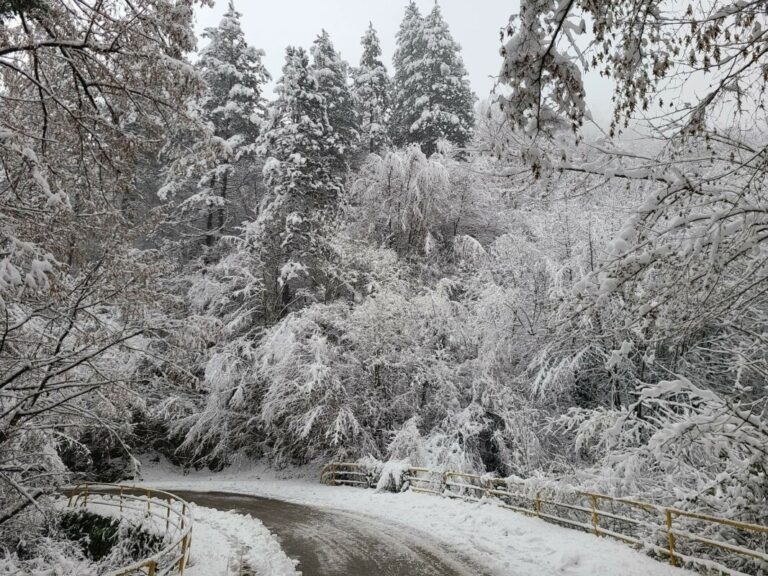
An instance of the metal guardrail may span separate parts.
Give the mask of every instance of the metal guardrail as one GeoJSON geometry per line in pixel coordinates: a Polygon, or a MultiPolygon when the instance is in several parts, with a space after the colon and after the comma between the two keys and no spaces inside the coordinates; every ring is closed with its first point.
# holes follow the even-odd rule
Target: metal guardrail
{"type": "Polygon", "coordinates": [[[85,483],[67,489],[69,508],[87,507],[97,505],[117,508],[120,516],[126,515],[130,512],[145,518],[152,518],[164,528],[168,544],[162,549],[151,556],[110,572],[104,576],[131,576],[142,574],[149,576],[164,576],[176,573],[182,576],[189,559],[192,536],[193,517],[189,504],[174,494],[160,490],[147,489],[115,484],[103,484],[85,483]]]}
{"type": "MultiPolygon", "coordinates": [[[[768,527],[634,500],[584,491],[573,491],[557,498],[538,492],[531,494],[520,487],[516,489],[506,480],[459,472],[438,472],[425,468],[411,467],[403,477],[412,491],[440,495],[472,501],[494,498],[501,507],[564,526],[589,532],[597,536],[607,536],[667,558],[670,564],[677,566],[688,564],[710,571],[736,576],[743,573],[720,563],[728,559],[727,555],[750,559],[768,566],[768,527]],[[744,532],[763,539],[763,550],[740,545],[735,534],[726,540],[713,533],[718,528],[744,532]],[[703,547],[719,549],[726,556],[714,560],[696,556],[703,547]]],[[[372,486],[370,478],[366,483],[355,481],[356,477],[367,476],[362,465],[351,463],[331,463],[323,469],[320,480],[333,485],[372,486]]]]}

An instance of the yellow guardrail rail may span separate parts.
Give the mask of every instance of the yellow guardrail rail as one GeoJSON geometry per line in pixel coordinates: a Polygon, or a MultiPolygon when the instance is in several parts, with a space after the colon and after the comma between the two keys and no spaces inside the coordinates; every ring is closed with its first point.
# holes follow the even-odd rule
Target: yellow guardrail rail
{"type": "MultiPolygon", "coordinates": [[[[531,493],[522,486],[514,486],[507,480],[460,472],[439,472],[426,468],[410,467],[403,477],[412,491],[440,495],[472,501],[494,498],[501,507],[561,525],[589,532],[597,536],[607,536],[667,558],[672,566],[691,565],[708,571],[737,576],[745,574],[722,563],[734,557],[756,561],[761,570],[768,568],[768,527],[644,502],[585,491],[573,491],[561,493],[557,496],[547,494],[542,491],[531,493]],[[749,534],[751,543],[762,541],[761,549],[740,544],[739,535],[749,534]],[[716,559],[699,557],[703,548],[720,550],[720,556],[715,555],[716,559]],[[726,539],[715,533],[718,529],[732,530],[726,539]]],[[[363,466],[355,463],[332,463],[324,466],[320,481],[330,484],[370,487],[373,483],[369,477],[366,483],[355,480],[360,476],[368,477],[363,466]]]]}
{"type": "Polygon", "coordinates": [[[106,576],[131,576],[142,574],[149,576],[164,576],[176,573],[182,576],[189,559],[192,536],[193,517],[191,509],[187,502],[172,493],[163,491],[116,484],[83,483],[66,489],[65,493],[69,496],[68,508],[94,508],[101,506],[116,508],[119,516],[131,514],[153,519],[156,525],[163,527],[168,544],[161,550],[149,557],[108,573],[106,576]]]}

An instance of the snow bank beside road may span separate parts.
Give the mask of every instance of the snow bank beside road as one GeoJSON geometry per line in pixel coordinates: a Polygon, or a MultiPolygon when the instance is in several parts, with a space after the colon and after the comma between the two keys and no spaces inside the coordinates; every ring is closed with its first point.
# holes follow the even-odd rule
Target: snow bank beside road
{"type": "Polygon", "coordinates": [[[362,517],[370,516],[427,533],[500,576],[668,576],[681,576],[691,573],[654,560],[620,543],[564,528],[506,510],[489,503],[478,504],[410,492],[394,494],[356,488],[324,486],[310,479],[277,479],[274,472],[262,470],[232,471],[217,474],[199,473],[183,476],[173,469],[145,469],[145,482],[156,487],[203,491],[221,491],[271,497],[302,504],[352,512],[362,517]]]}
{"type": "Polygon", "coordinates": [[[222,512],[192,505],[195,521],[193,529],[193,539],[190,564],[185,572],[186,576],[228,576],[242,574],[241,567],[246,567],[257,576],[294,576],[300,574],[295,567],[295,563],[284,554],[277,541],[265,526],[258,520],[246,515],[222,512]]]}

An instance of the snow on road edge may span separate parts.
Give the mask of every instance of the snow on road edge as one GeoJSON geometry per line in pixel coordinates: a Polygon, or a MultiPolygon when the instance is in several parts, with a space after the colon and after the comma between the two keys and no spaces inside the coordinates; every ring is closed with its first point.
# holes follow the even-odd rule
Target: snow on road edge
{"type": "Polygon", "coordinates": [[[425,532],[500,576],[543,576],[552,575],[575,576],[681,576],[692,573],[657,561],[620,543],[551,524],[506,510],[489,503],[477,504],[411,492],[393,494],[355,488],[325,486],[309,479],[278,479],[273,471],[259,469],[180,475],[178,470],[157,466],[144,469],[144,483],[171,490],[220,491],[277,498],[285,501],[366,515],[425,532]]]}
{"type": "Polygon", "coordinates": [[[193,529],[193,544],[191,550],[191,561],[184,575],[191,576],[227,576],[241,573],[239,569],[242,564],[248,567],[258,576],[293,576],[301,574],[296,569],[296,562],[287,557],[274,536],[259,520],[247,515],[235,514],[192,505],[195,521],[193,529]]]}

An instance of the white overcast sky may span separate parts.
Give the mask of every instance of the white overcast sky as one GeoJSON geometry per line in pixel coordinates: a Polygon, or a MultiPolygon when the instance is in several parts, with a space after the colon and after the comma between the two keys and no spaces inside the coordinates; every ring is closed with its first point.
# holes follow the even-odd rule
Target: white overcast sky
{"type": "MultiPolygon", "coordinates": [[[[286,45],[309,47],[322,28],[326,29],[343,58],[353,65],[357,65],[361,54],[360,40],[370,20],[379,33],[386,63],[391,72],[391,58],[395,48],[395,36],[408,0],[235,0],[235,7],[242,15],[242,24],[247,40],[252,46],[264,49],[266,53],[265,63],[275,80],[280,78],[286,45]]],[[[481,98],[487,96],[501,67],[499,33],[518,6],[518,0],[441,0],[440,5],[454,37],[462,46],[464,59],[475,93],[481,98]]],[[[217,0],[214,8],[198,9],[197,28],[200,33],[207,27],[216,25],[226,8],[227,0],[217,0]]],[[[435,0],[416,0],[423,13],[430,11],[435,0]]],[[[200,39],[200,48],[205,44],[205,39],[200,39]]]]}

